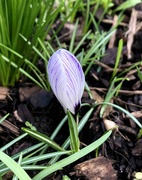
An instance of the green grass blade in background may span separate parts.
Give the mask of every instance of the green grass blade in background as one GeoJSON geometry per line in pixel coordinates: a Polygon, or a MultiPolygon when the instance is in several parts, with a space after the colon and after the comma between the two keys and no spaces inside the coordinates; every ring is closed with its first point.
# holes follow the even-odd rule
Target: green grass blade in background
{"type": "Polygon", "coordinates": [[[78,18],[75,25],[72,35],[72,37],[70,42],[69,51],[72,52],[73,52],[74,44],[76,36],[76,34],[78,26],[78,18]]]}
{"type": "Polygon", "coordinates": [[[126,1],[121,4],[121,5],[117,7],[115,11],[126,10],[128,8],[130,8],[142,2],[140,1],[142,0],[126,0],[126,1]]]}
{"type": "Polygon", "coordinates": [[[116,76],[117,72],[117,69],[120,61],[123,48],[123,41],[121,38],[119,41],[117,53],[115,64],[112,75],[111,80],[112,82],[112,79],[116,76]]]}

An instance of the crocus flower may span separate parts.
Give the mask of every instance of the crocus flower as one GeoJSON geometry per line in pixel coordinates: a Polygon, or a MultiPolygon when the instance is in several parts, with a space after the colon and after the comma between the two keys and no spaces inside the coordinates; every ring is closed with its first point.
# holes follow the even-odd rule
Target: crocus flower
{"type": "Polygon", "coordinates": [[[67,113],[67,109],[68,110],[74,114],[77,113],[81,103],[81,98],[83,94],[85,82],[85,79],[83,71],[81,66],[79,62],[75,56],[71,53],[68,51],[64,49],[59,49],[53,54],[49,60],[47,69],[48,73],[48,77],[50,85],[55,95],[62,106],[67,113]]]}

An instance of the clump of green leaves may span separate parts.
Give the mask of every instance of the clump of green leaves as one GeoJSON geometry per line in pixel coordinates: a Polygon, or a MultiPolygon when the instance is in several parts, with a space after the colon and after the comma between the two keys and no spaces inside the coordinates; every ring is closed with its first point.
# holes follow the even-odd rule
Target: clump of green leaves
{"type": "Polygon", "coordinates": [[[40,48],[38,45],[37,38],[44,40],[52,26],[60,10],[61,4],[58,8],[54,9],[54,0],[24,0],[26,1],[20,0],[11,0],[13,1],[0,0],[0,28],[1,26],[0,33],[0,85],[7,86],[13,86],[18,79],[19,81],[20,73],[19,69],[21,67],[27,71],[31,71],[27,67],[27,63],[24,63],[24,59],[28,59],[31,63],[35,64],[38,58],[37,54],[33,53],[32,48],[34,46],[40,48]],[[20,59],[13,51],[21,55],[20,59]],[[12,63],[16,63],[17,67],[12,66],[12,63]],[[6,58],[9,61],[5,61],[6,58]]]}

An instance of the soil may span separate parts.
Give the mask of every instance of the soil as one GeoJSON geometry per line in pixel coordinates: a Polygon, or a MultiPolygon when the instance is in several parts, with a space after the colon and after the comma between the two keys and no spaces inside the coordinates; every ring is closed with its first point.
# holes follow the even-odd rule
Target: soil
{"type": "MultiPolygon", "coordinates": [[[[133,122],[131,118],[117,109],[113,108],[109,108],[103,118],[100,118],[100,107],[97,107],[93,112],[89,120],[80,134],[81,147],[88,145],[98,139],[106,130],[105,119],[110,123],[114,122],[118,126],[118,130],[114,131],[110,138],[98,149],[98,158],[95,158],[95,151],[74,163],[66,167],[61,171],[56,172],[44,179],[62,179],[62,175],[64,174],[68,175],[71,179],[89,179],[94,180],[103,179],[120,179],[118,180],[134,179],[136,173],[142,171],[142,139],[137,139],[137,135],[139,131],[139,127],[133,122]]],[[[5,88],[3,87],[0,88],[0,116],[2,117],[8,113],[11,113],[0,126],[0,148],[23,133],[20,127],[25,127],[25,122],[27,121],[37,128],[38,131],[50,136],[53,131],[65,114],[61,106],[53,94],[53,93],[40,88],[28,80],[21,78],[14,87],[5,88]]],[[[118,74],[122,72],[141,60],[142,52],[142,24],[141,26],[142,3],[134,8],[124,11],[125,18],[117,28],[116,34],[110,38],[105,54],[99,62],[94,59],[94,64],[86,77],[86,80],[91,90],[93,97],[91,101],[86,91],[83,93],[82,102],[90,103],[103,101],[110,86],[110,82],[117,53],[118,42],[122,38],[124,42],[124,45],[118,69],[118,74]],[[96,71],[99,66],[102,71],[96,71]]],[[[121,89],[111,102],[120,106],[126,109],[142,123],[142,84],[137,72],[136,67],[123,74],[123,78],[124,78],[121,89]],[[125,79],[129,77],[129,81],[125,79]]],[[[36,142],[33,138],[29,137],[10,147],[7,152],[10,156],[32,145],[36,142]]],[[[63,29],[59,32],[60,41],[66,43],[67,48],[69,43],[74,25],[70,23],[64,25],[63,29]]],[[[116,24],[117,18],[117,14],[109,15],[107,14],[102,21],[99,28],[106,31],[116,24]]],[[[63,129],[55,140],[58,144],[62,144],[68,134],[67,123],[63,128],[63,129]]],[[[78,30],[78,35],[76,38],[76,44],[80,41],[81,33],[82,18],[80,16],[80,27],[78,30]]],[[[80,109],[80,117],[82,117],[88,110],[87,106],[80,109]]],[[[45,73],[44,63],[40,60],[37,66],[43,69],[43,73],[45,73]]],[[[88,48],[89,40],[84,43],[82,48],[88,48]]],[[[101,11],[102,9],[99,9],[96,15],[96,21],[101,11]]],[[[31,178],[36,172],[30,172],[31,178]]],[[[11,179],[11,175],[10,177],[5,176],[4,179],[11,179]]],[[[54,25],[57,29],[59,21],[54,25]]],[[[141,70],[142,66],[138,65],[139,69],[141,70]]],[[[55,41],[53,46],[57,47],[55,41]]],[[[118,2],[113,1],[117,5],[118,2]]],[[[93,28],[92,31],[96,31],[93,28]]]]}

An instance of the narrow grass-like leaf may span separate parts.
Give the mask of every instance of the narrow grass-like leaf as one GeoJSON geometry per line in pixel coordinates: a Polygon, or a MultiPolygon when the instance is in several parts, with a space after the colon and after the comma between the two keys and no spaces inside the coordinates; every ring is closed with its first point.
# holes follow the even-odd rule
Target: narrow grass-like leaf
{"type": "MultiPolygon", "coordinates": [[[[79,49],[82,45],[85,40],[87,39],[91,32],[91,30],[89,31],[84,35],[83,36],[79,43],[77,45],[73,50],[74,51],[72,51],[74,55],[79,49]]],[[[82,64],[82,63],[81,62],[81,64],[82,64]]]]}
{"type": "Polygon", "coordinates": [[[71,151],[59,151],[61,152],[58,151],[56,152],[52,152],[47,154],[43,154],[39,156],[38,154],[38,156],[34,156],[30,158],[28,158],[22,161],[21,164],[22,165],[26,165],[41,161],[47,159],[57,156],[67,155],[71,154],[71,151]]]}
{"type": "MultiPolygon", "coordinates": [[[[42,170],[47,168],[47,166],[39,165],[24,165],[22,166],[21,166],[23,170],[42,170]]],[[[5,168],[1,170],[0,168],[0,173],[4,173],[3,174],[7,172],[8,170],[9,172],[9,168],[5,168]]]]}
{"type": "MultiPolygon", "coordinates": [[[[110,102],[110,100],[115,96],[113,95],[117,94],[121,87],[122,86],[122,82],[121,82],[113,89],[112,90],[110,94],[108,92],[104,101],[106,102],[110,102]]],[[[103,117],[103,115],[107,105],[104,104],[101,109],[100,112],[100,117],[103,117]]]]}
{"type": "MultiPolygon", "coordinates": [[[[39,38],[38,37],[38,41],[42,48],[42,49],[45,53],[48,58],[50,58],[50,55],[48,51],[47,52],[47,47],[48,47],[52,54],[53,53],[55,52],[53,48],[49,42],[47,42],[47,46],[46,48],[45,46],[41,39],[39,38]]],[[[47,63],[47,58],[45,62],[47,63]]]]}
{"type": "Polygon", "coordinates": [[[138,76],[142,84],[142,73],[138,67],[135,68],[137,68],[138,76]]]}
{"type": "Polygon", "coordinates": [[[0,46],[3,47],[12,53],[17,56],[17,57],[22,59],[23,57],[23,56],[19,54],[19,53],[12,49],[6,46],[1,43],[0,42],[0,46]]]}
{"type": "Polygon", "coordinates": [[[117,73],[117,70],[121,57],[123,46],[123,41],[121,38],[119,41],[117,54],[115,64],[112,75],[111,80],[114,78],[117,73]]]}
{"type": "Polygon", "coordinates": [[[141,0],[134,0],[136,1],[132,0],[128,0],[124,2],[119,6],[117,7],[115,11],[126,10],[126,9],[134,6],[138,4],[139,3],[141,3],[141,0]]]}
{"type": "Polygon", "coordinates": [[[0,119],[0,124],[11,114],[9,113],[7,114],[3,117],[0,119]]]}
{"type": "Polygon", "coordinates": [[[77,152],[79,149],[80,144],[79,141],[78,133],[77,122],[76,124],[75,120],[70,112],[71,111],[67,111],[68,119],[69,128],[70,136],[70,142],[71,148],[73,152],[77,152]]]}
{"type": "MultiPolygon", "coordinates": [[[[110,102],[110,101],[113,97],[116,92],[120,89],[120,84],[122,83],[118,84],[114,89],[114,85],[115,83],[117,78],[115,77],[110,86],[108,91],[104,100],[104,102],[110,102]]],[[[101,109],[100,112],[100,117],[103,117],[103,115],[107,105],[104,104],[101,109]]]]}
{"type": "Polygon", "coordinates": [[[78,18],[77,20],[73,31],[72,36],[69,47],[69,51],[72,52],[73,52],[74,43],[75,41],[76,35],[78,24],[78,18]]]}
{"type": "Polygon", "coordinates": [[[98,34],[99,33],[100,35],[100,30],[98,25],[92,13],[90,13],[90,16],[93,24],[98,34]]]}
{"type": "MultiPolygon", "coordinates": [[[[35,74],[36,78],[37,79],[33,78],[36,83],[38,79],[38,83],[40,83],[40,87],[42,87],[47,90],[48,90],[50,86],[47,80],[42,74],[38,68],[32,63],[28,60],[26,59],[25,58],[25,63],[29,65],[29,69],[31,69],[34,74],[35,74]]],[[[29,76],[29,74],[26,75],[29,76]]]]}
{"type": "MultiPolygon", "coordinates": [[[[22,152],[20,155],[17,163],[21,166],[21,163],[23,156],[22,152]]],[[[18,178],[14,173],[12,180],[18,180],[18,178]]]]}
{"type": "Polygon", "coordinates": [[[140,139],[142,136],[142,129],[140,129],[137,135],[137,139],[140,139]]]}
{"type": "Polygon", "coordinates": [[[103,103],[98,103],[93,105],[94,107],[100,105],[109,105],[114,107],[118,109],[128,115],[142,130],[142,124],[129,112],[123,108],[117,105],[107,102],[101,102],[103,103]]]}
{"type": "Polygon", "coordinates": [[[85,34],[87,31],[89,18],[90,8],[90,0],[87,0],[86,4],[87,8],[86,6],[85,17],[85,19],[83,33],[85,34]]]}
{"type": "Polygon", "coordinates": [[[4,162],[11,170],[11,172],[12,170],[14,174],[21,180],[26,180],[24,179],[28,180],[32,180],[31,179],[28,174],[24,171],[22,167],[14,161],[11,157],[4,153],[5,152],[0,151],[0,160],[4,162]]]}
{"type": "Polygon", "coordinates": [[[0,151],[4,151],[10,147],[17,142],[27,136],[27,133],[25,133],[21,135],[16,138],[15,139],[8,143],[4,146],[0,148],[0,151]]]}
{"type": "Polygon", "coordinates": [[[62,148],[56,143],[47,136],[45,134],[38,132],[37,131],[26,128],[22,128],[23,131],[27,133],[31,136],[35,138],[35,139],[39,139],[38,140],[43,142],[47,144],[52,147],[52,148],[57,150],[60,151],[64,151],[66,150],[62,148]]]}

